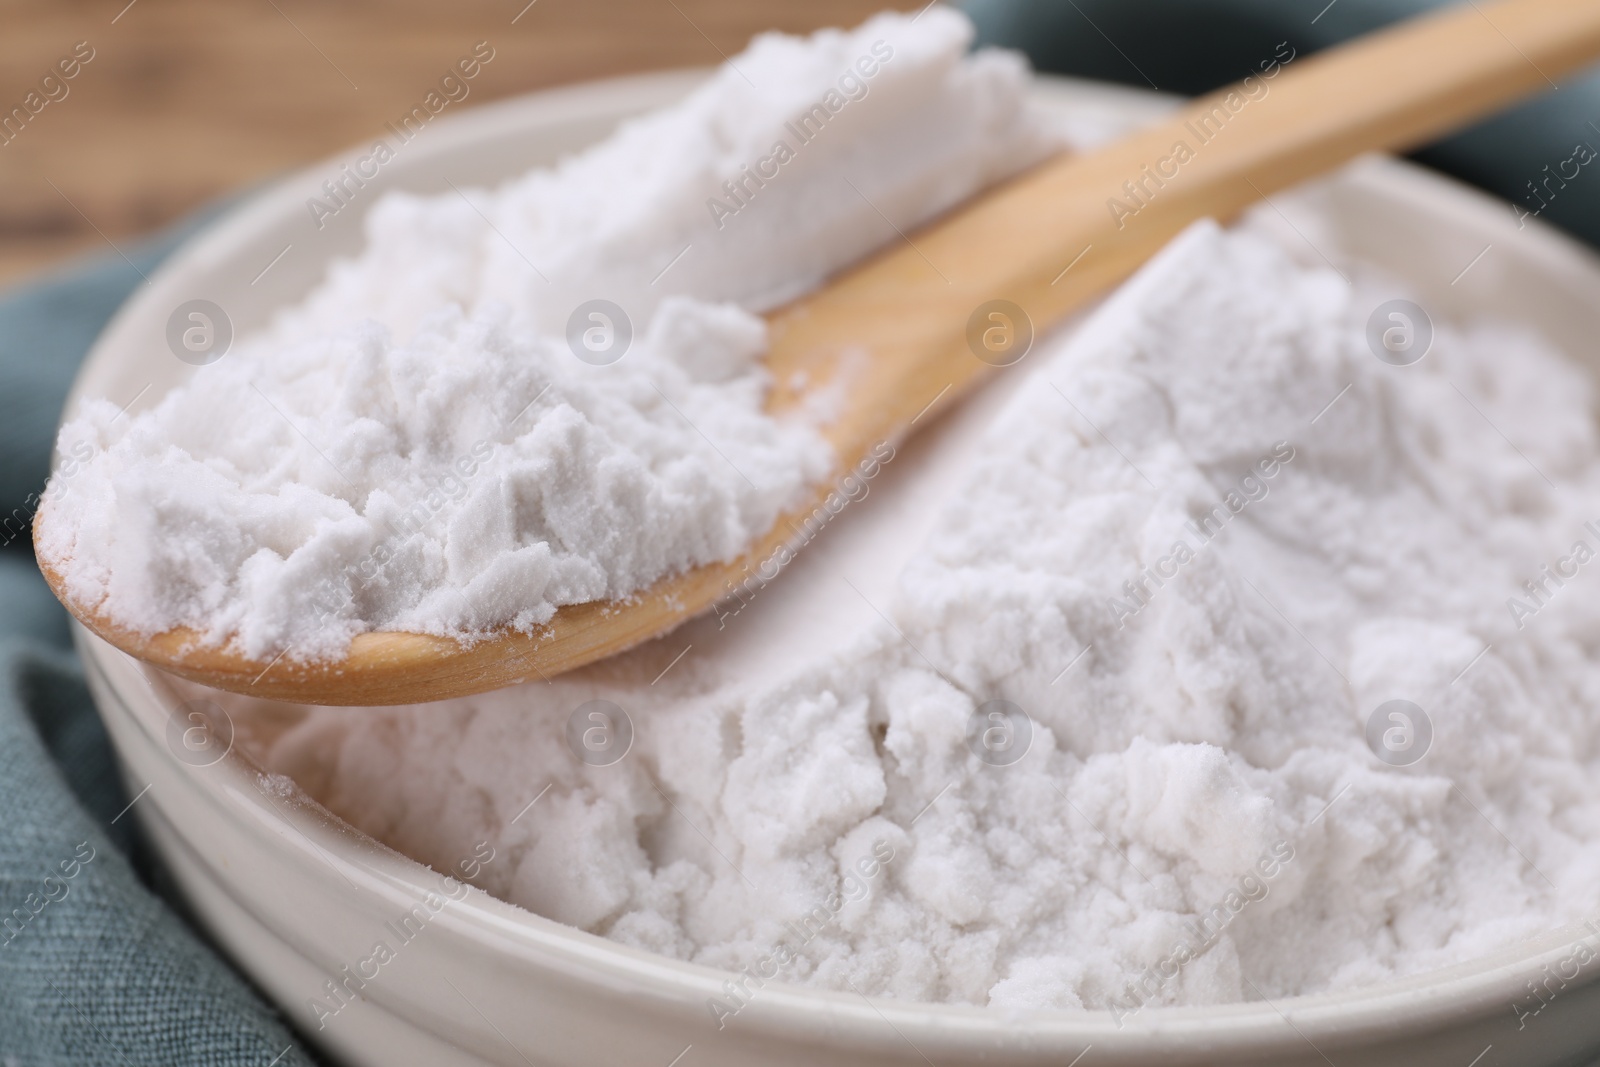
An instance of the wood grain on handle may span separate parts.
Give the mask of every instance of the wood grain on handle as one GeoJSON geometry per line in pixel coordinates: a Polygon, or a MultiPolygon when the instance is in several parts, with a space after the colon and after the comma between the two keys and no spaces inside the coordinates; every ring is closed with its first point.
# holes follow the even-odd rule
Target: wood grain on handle
{"type": "MultiPolygon", "coordinates": [[[[1411,147],[1520,99],[1600,55],[1600,0],[1471,1],[1317,56],[1297,58],[1270,78],[1202,98],[1162,124],[1092,155],[1051,161],[926,227],[773,316],[769,363],[776,382],[768,407],[781,412],[844,380],[850,384],[824,431],[846,473],[882,442],[897,440],[994,369],[968,346],[968,323],[979,306],[999,298],[1018,306],[1036,334],[1129,275],[1174,235],[1201,216],[1228,218],[1260,198],[1370,151],[1411,147]]],[[[834,485],[828,484],[739,559],[662,580],[629,601],[566,606],[538,636],[508,634],[470,644],[414,634],[378,633],[357,636],[345,660],[332,663],[256,662],[223,650],[199,649],[184,630],[144,639],[61,597],[92,630],[131,654],[210,686],[303,703],[356,705],[411,703],[461,696],[568,670],[630,648],[706,610],[751,573],[782,559],[834,485]]],[[[60,578],[46,566],[46,575],[60,597],[60,578]]]]}

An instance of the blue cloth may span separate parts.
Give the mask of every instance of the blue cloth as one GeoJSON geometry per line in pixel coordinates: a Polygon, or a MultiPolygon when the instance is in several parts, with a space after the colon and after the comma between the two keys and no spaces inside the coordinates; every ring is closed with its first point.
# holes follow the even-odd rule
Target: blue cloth
{"type": "MultiPolygon", "coordinates": [[[[69,641],[66,620],[33,564],[26,529],[47,476],[55,425],[79,362],[105,322],[142,279],[119,254],[109,253],[0,297],[0,813],[0,1067],[69,1065],[303,1067],[314,1062],[265,1001],[181,918],[134,829],[107,737],[92,706],[69,641]]],[[[1308,21],[1325,0],[968,0],[985,40],[1025,48],[1040,68],[1188,92],[1202,91],[1245,72],[1286,38],[1304,53],[1431,4],[1426,0],[1338,0],[1313,24],[1308,21]]],[[[1518,201],[1524,183],[1569,155],[1572,140],[1589,139],[1599,147],[1600,87],[1592,79],[1419,153],[1421,158],[1518,201]]],[[[1585,176],[1543,216],[1600,244],[1600,179],[1585,176]]],[[[147,273],[205,218],[128,251],[131,262],[147,273]]]]}
{"type": "MultiPolygon", "coordinates": [[[[111,253],[0,296],[0,583],[0,983],[0,1067],[215,1065],[219,1067],[304,1067],[315,1062],[260,995],[182,919],[161,892],[161,878],[138,839],[107,737],[92,705],[69,639],[67,619],[33,564],[27,526],[47,475],[55,425],[79,361],[112,312],[142,280],[128,262],[111,253]]],[[[130,259],[148,273],[198,221],[128,252],[130,259]]]]}

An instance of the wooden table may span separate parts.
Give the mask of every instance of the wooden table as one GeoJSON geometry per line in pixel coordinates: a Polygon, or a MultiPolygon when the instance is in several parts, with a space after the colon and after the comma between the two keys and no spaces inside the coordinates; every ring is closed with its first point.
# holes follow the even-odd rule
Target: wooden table
{"type": "Polygon", "coordinates": [[[119,245],[215,198],[367,139],[423,98],[456,61],[486,40],[495,57],[470,84],[467,105],[557,84],[643,70],[717,63],[764,28],[803,32],[827,25],[853,25],[885,4],[873,0],[533,0],[359,0],[7,0],[0,8],[0,120],[22,105],[27,122],[0,128],[0,285],[80,251],[119,245]],[[94,55],[72,78],[40,83],[81,41],[94,55]]]}

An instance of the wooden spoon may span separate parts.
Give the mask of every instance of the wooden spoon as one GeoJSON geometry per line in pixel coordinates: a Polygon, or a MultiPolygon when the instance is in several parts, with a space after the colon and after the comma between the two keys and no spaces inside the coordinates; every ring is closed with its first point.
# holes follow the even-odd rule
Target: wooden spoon
{"type": "MultiPolygon", "coordinates": [[[[1600,0],[1471,1],[1270,72],[1204,98],[1157,126],[1089,156],[1056,159],[977,199],[838,277],[825,288],[771,316],[769,411],[783,412],[844,374],[850,382],[844,405],[822,430],[836,451],[841,476],[957,399],[980,379],[1025,355],[1033,336],[1130,274],[1181,229],[1202,216],[1228,218],[1260,198],[1370,151],[1409,148],[1524,97],[1600,55],[1600,0]]],[[[626,601],[564,606],[537,635],[506,633],[473,643],[408,633],[384,632],[357,635],[343,660],[305,664],[285,655],[270,663],[195,644],[196,634],[180,629],[150,637],[132,632],[65,596],[60,574],[43,569],[55,593],[87,628],[131,655],[211,687],[302,703],[352,706],[415,703],[471,694],[579,667],[661,635],[726,597],[752,574],[772,575],[804,539],[807,521],[835,489],[828,483],[810,504],[785,517],[742,557],[663,579],[626,601]]]]}

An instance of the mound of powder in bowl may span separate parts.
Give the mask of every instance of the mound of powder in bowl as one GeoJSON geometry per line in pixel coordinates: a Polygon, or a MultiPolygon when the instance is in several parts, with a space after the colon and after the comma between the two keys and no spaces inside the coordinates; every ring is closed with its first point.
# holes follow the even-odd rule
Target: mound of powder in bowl
{"type": "Polygon", "coordinates": [[[869,496],[769,589],[628,655],[561,678],[449,703],[390,709],[257,709],[231,697],[234,719],[260,759],[358,828],[443,871],[486,841],[497,853],[476,882],[503,900],[629,945],[737,973],[705,1009],[725,1027],[772,981],[1001,1009],[1104,1008],[1126,1022],[1151,1005],[1216,1003],[1339,990],[1471,959],[1548,929],[1582,910],[1600,871],[1598,598],[1541,577],[1551,560],[1593,559],[1600,508],[1600,451],[1589,375],[1522,326],[1439,320],[1427,358],[1403,368],[1376,359],[1364,332],[1377,296],[1287,252],[1258,220],[1235,231],[1200,222],[1155,258],[1065,343],[1046,343],[1017,370],[1029,374],[954,468],[947,453],[925,481],[944,500],[923,530],[897,524],[910,498],[895,495],[915,449],[887,462],[869,496]],[[882,576],[889,546],[915,536],[895,577],[882,576]],[[877,539],[848,540],[863,523],[879,522],[877,539]],[[834,532],[853,547],[829,556],[834,532]]]}
{"type": "Polygon", "coordinates": [[[765,415],[764,311],[803,292],[888,239],[1050,152],[1052,144],[1024,105],[1025,67],[998,51],[965,56],[973,31],[962,15],[934,8],[915,18],[890,14],[806,39],[767,34],[679,104],[632,122],[593,148],[492,189],[383,197],[366,218],[366,248],[264,330],[136,416],[104,401],[86,404],[60,431],[60,454],[86,460],[70,479],[55,479],[42,506],[40,557],[61,576],[70,599],[144,635],[184,626],[256,658],[338,656],[361,631],[394,630],[465,636],[544,623],[559,605],[624,597],[667,575],[738,555],[831,468],[832,456],[805,412],[784,420],[765,415]]]}

